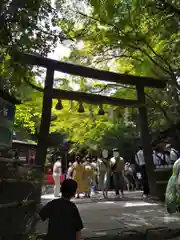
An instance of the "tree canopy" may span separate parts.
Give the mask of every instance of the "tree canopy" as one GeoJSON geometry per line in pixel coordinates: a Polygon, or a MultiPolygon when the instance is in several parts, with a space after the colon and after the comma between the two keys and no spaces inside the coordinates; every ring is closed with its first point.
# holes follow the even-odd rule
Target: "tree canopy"
{"type": "Polygon", "coordinates": [[[31,67],[21,65],[14,61],[13,57],[17,54],[17,51],[21,51],[29,53],[34,53],[39,54],[45,56],[54,49],[57,43],[62,41],[66,39],[65,36],[57,25],[58,17],[57,12],[53,8],[48,0],[29,1],[13,0],[3,0],[0,4],[0,33],[1,37],[0,42],[0,76],[1,82],[0,87],[21,98],[22,88],[20,92],[18,87],[21,87],[23,83],[30,81],[34,81],[34,76],[40,73],[37,69],[34,74],[31,67]]]}
{"type": "MultiPolygon", "coordinates": [[[[60,0],[56,0],[57,8],[59,8],[63,17],[63,21],[58,22],[62,29],[78,42],[82,43],[80,48],[75,45],[69,58],[71,61],[100,68],[113,70],[118,72],[137,75],[150,76],[168,80],[168,87],[164,91],[154,90],[147,90],[147,101],[154,105],[153,108],[160,108],[162,117],[169,125],[179,120],[179,65],[179,42],[180,38],[179,31],[179,17],[178,13],[179,5],[179,1],[158,1],[146,0],[142,1],[136,0],[123,0],[119,1],[101,0],[95,1],[91,0],[81,3],[77,1],[69,2],[65,4],[60,0]],[[161,98],[163,93],[164,99],[161,98]]],[[[112,88],[117,86],[108,85],[112,88]]]]}
{"type": "MultiPolygon", "coordinates": [[[[1,62],[0,67],[1,87],[5,88],[23,100],[23,105],[17,106],[15,126],[25,128],[32,134],[39,130],[42,102],[42,93],[34,91],[27,83],[37,84],[36,75],[42,77],[40,70],[18,65],[12,57],[18,50],[47,56],[55,47],[57,43],[68,39],[73,43],[70,45],[71,55],[63,60],[88,66],[117,72],[142,76],[150,76],[159,79],[168,79],[168,84],[165,90],[146,89],[146,102],[148,109],[149,126],[152,133],[168,127],[180,120],[179,94],[180,88],[179,80],[180,74],[179,68],[180,62],[180,28],[179,24],[180,14],[180,4],[178,0],[117,0],[86,0],[82,1],[76,0],[70,1],[56,0],[53,7],[46,0],[26,2],[5,0],[0,4],[1,24],[0,32],[2,37],[0,41],[1,62]]],[[[129,142],[132,147],[134,139],[139,138],[138,114],[136,109],[126,109],[109,106],[104,106],[105,115],[101,116],[97,115],[99,106],[91,106],[84,103],[85,113],[77,113],[79,103],[63,101],[64,108],[60,111],[55,110],[56,101],[53,101],[51,132],[65,132],[71,141],[95,150],[99,147],[116,146],[122,147],[124,142],[129,142]]],[[[136,91],[133,87],[94,81],[77,77],[68,77],[56,79],[55,86],[61,89],[72,90],[75,85],[77,90],[87,92],[132,99],[136,99],[136,91]]]]}

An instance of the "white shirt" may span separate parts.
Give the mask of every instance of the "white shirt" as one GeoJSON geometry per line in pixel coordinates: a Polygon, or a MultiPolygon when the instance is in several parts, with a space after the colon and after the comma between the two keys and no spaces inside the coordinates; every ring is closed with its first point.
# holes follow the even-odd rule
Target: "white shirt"
{"type": "Polygon", "coordinates": [[[53,176],[61,176],[62,172],[61,166],[61,162],[60,161],[56,161],[54,164],[53,169],[53,176]]]}
{"type": "Polygon", "coordinates": [[[133,174],[133,170],[131,166],[132,165],[128,165],[126,163],[124,169],[126,173],[131,174],[133,174]]]}
{"type": "Polygon", "coordinates": [[[94,160],[91,164],[92,167],[95,172],[97,168],[97,164],[94,160]]]}
{"type": "Polygon", "coordinates": [[[153,151],[153,162],[155,166],[161,165],[159,163],[159,158],[157,156],[155,151],[153,151]]]}
{"type": "Polygon", "coordinates": [[[171,148],[170,153],[170,160],[174,162],[178,159],[178,153],[176,153],[177,151],[175,149],[171,148]]]}
{"type": "Polygon", "coordinates": [[[170,164],[170,159],[169,155],[165,154],[165,158],[166,164],[170,165],[168,164],[170,164]]]}
{"type": "Polygon", "coordinates": [[[153,161],[155,165],[156,166],[160,166],[162,162],[164,157],[162,153],[157,152],[153,151],[153,161]]]}
{"type": "Polygon", "coordinates": [[[141,166],[145,165],[144,154],[143,155],[143,150],[139,150],[135,156],[135,160],[137,164],[137,165],[141,166]]]}
{"type": "Polygon", "coordinates": [[[165,155],[161,153],[153,153],[153,160],[155,165],[158,166],[162,165],[162,163],[165,159],[165,164],[169,164],[170,163],[170,159],[168,155],[166,153],[165,155]]]}
{"type": "Polygon", "coordinates": [[[71,177],[71,173],[72,175],[73,170],[72,166],[70,166],[67,171],[67,176],[66,174],[67,179],[70,179],[71,177]]]}

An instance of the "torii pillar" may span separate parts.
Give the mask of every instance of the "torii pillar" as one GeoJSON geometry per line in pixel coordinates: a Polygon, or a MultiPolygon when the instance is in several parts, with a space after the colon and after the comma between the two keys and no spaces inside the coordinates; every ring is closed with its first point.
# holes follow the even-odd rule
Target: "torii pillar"
{"type": "Polygon", "coordinates": [[[136,86],[137,96],[137,100],[143,104],[139,106],[139,119],[140,125],[141,139],[144,155],[146,165],[146,169],[148,180],[150,190],[150,194],[153,196],[156,196],[156,181],[154,175],[154,167],[151,140],[151,136],[149,132],[148,121],[147,113],[147,109],[145,103],[145,97],[144,86],[142,85],[138,85],[136,86]]]}

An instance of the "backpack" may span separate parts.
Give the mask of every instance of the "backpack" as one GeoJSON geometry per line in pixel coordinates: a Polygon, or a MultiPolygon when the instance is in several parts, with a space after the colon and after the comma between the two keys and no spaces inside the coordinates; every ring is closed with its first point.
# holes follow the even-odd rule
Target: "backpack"
{"type": "Polygon", "coordinates": [[[155,156],[160,160],[160,165],[165,165],[166,164],[165,155],[163,153],[163,158],[156,153],[155,152],[155,156]]]}

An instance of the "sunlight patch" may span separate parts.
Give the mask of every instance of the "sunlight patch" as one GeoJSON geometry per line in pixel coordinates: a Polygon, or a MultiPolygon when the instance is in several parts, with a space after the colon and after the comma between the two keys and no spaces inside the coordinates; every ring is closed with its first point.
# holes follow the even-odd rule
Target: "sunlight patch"
{"type": "Polygon", "coordinates": [[[149,206],[158,206],[158,204],[157,203],[153,203],[141,202],[126,202],[124,205],[124,207],[134,207],[149,206]]]}
{"type": "Polygon", "coordinates": [[[96,232],[96,235],[100,236],[104,236],[107,235],[107,232],[96,232]]]}

